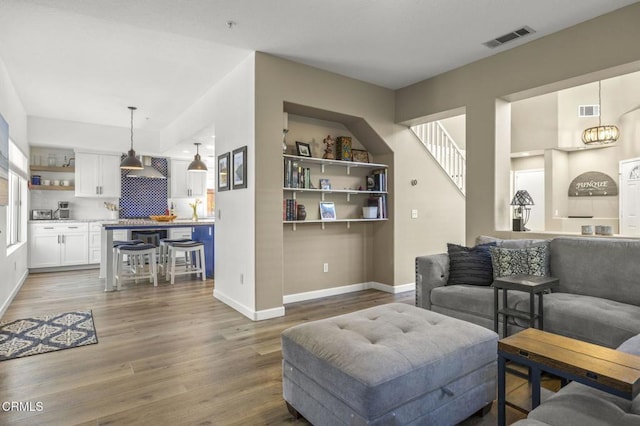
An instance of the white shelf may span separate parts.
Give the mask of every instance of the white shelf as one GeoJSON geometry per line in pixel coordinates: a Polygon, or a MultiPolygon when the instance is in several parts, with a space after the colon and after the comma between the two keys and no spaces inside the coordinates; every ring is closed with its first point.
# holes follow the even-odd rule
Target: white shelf
{"type": "Polygon", "coordinates": [[[306,188],[297,188],[283,187],[283,191],[298,192],[306,192],[329,193],[342,193],[355,195],[358,194],[387,194],[387,191],[370,191],[364,190],[342,189],[328,189],[306,188]]]}
{"type": "Polygon", "coordinates": [[[349,229],[351,223],[369,222],[377,222],[386,221],[389,219],[385,218],[367,219],[361,218],[359,219],[347,219],[325,220],[316,219],[310,220],[287,221],[283,221],[283,224],[292,224],[292,230],[295,231],[297,225],[302,224],[321,224],[323,229],[325,229],[325,224],[338,223],[346,223],[349,229]]]}
{"type": "Polygon", "coordinates": [[[355,167],[364,168],[388,168],[388,166],[384,164],[370,163],[365,163],[348,161],[338,160],[333,160],[318,158],[310,157],[294,156],[296,155],[283,154],[283,158],[291,159],[302,163],[306,163],[326,165],[343,167],[350,168],[357,168],[355,167]]]}

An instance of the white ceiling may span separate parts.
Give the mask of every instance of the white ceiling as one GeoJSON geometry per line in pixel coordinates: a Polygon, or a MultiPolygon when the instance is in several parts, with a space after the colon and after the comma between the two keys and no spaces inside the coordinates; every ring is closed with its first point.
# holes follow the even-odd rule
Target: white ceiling
{"type": "Polygon", "coordinates": [[[162,130],[252,51],[261,51],[393,89],[400,88],[636,2],[629,0],[317,0],[0,0],[0,58],[5,64],[28,115],[80,122],[129,127],[129,105],[138,106],[135,128],[162,130]],[[534,35],[493,50],[480,44],[526,25],[537,31],[534,35]],[[231,20],[236,23],[230,30],[226,22],[231,20]]]}

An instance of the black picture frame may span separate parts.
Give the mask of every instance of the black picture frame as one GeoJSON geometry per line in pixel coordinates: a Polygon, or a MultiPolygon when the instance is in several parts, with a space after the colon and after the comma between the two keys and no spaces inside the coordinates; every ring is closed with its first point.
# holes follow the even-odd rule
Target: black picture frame
{"type": "Polygon", "coordinates": [[[297,153],[298,156],[307,157],[312,157],[310,144],[302,142],[296,141],[296,145],[297,153]]]}
{"type": "Polygon", "coordinates": [[[218,191],[226,191],[230,189],[230,172],[229,174],[230,166],[230,153],[228,152],[218,156],[217,173],[217,185],[218,191]]]}
{"type": "Polygon", "coordinates": [[[247,169],[246,165],[247,157],[247,146],[244,146],[233,151],[232,156],[232,162],[233,160],[232,169],[233,170],[232,181],[233,189],[240,189],[247,188],[247,169]]]}

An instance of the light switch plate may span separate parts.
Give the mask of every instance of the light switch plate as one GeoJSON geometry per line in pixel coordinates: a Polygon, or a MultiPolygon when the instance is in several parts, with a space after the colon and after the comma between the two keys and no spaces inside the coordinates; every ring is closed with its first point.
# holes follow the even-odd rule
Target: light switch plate
{"type": "Polygon", "coordinates": [[[411,218],[413,219],[417,219],[418,217],[418,210],[416,209],[412,209],[411,212],[411,218]]]}

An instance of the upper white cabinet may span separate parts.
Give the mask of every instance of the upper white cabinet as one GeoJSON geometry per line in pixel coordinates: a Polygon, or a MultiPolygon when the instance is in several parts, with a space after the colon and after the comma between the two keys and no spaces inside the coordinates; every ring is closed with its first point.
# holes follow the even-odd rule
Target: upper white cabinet
{"type": "Polygon", "coordinates": [[[171,159],[171,164],[170,168],[171,172],[170,181],[171,198],[178,198],[202,197],[206,195],[206,185],[207,173],[201,172],[191,172],[187,170],[190,163],[188,160],[181,160],[171,159]]]}
{"type": "Polygon", "coordinates": [[[120,156],[116,154],[101,154],[80,152],[76,152],[75,184],[75,195],[79,197],[91,197],[114,198],[120,197],[121,193],[120,156]]]}

